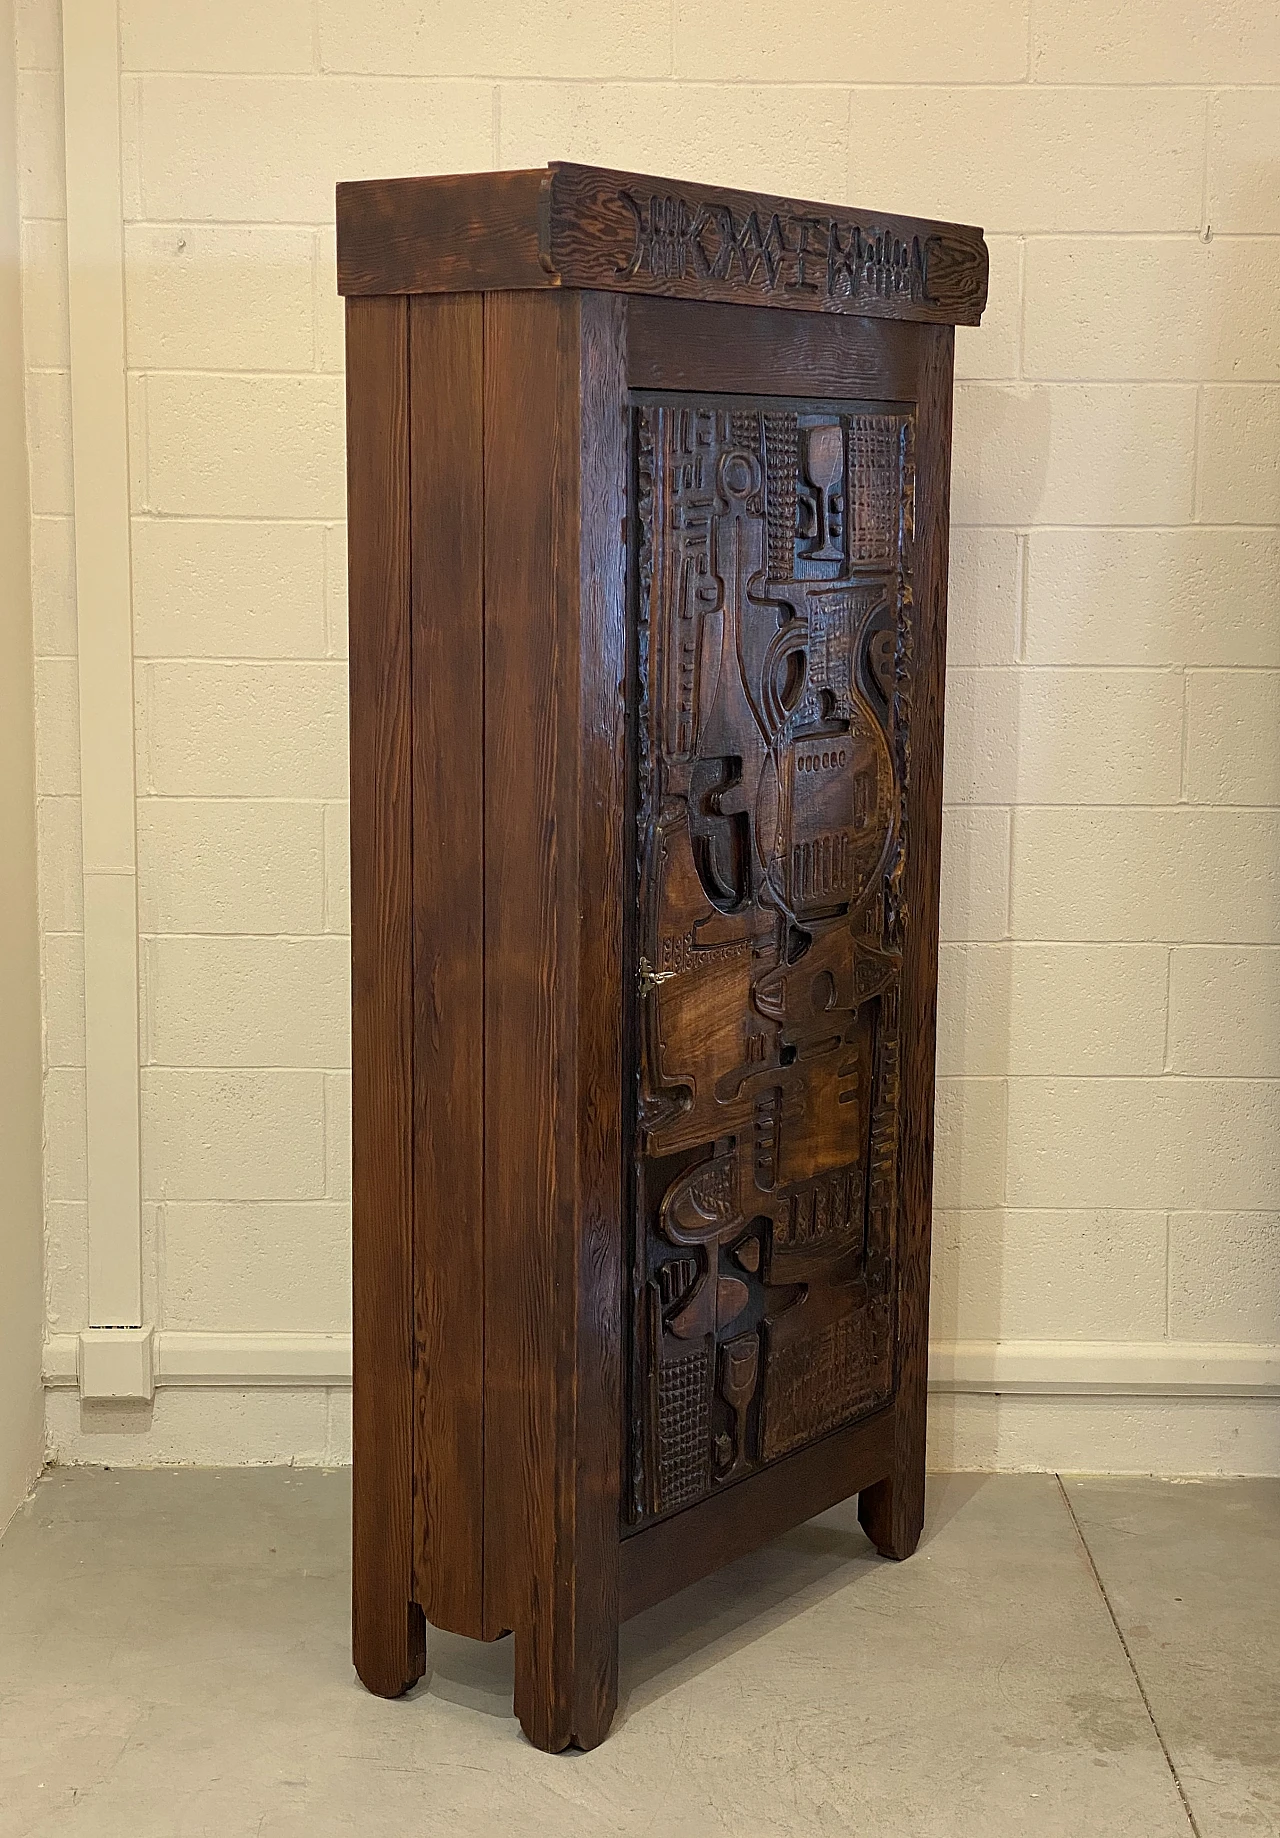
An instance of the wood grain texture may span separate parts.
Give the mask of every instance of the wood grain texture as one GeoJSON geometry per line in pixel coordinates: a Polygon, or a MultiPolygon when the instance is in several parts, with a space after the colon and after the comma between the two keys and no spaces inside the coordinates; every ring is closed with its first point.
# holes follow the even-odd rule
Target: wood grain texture
{"type": "Polygon", "coordinates": [[[624,1540],[620,1553],[619,1615],[625,1620],[755,1549],[886,1476],[894,1458],[894,1412],[892,1408],[840,1431],[731,1486],[696,1508],[656,1524],[624,1540]]]}
{"type": "Polygon", "coordinates": [[[560,286],[716,302],[780,306],[803,312],[942,323],[978,324],[986,300],[989,260],[980,230],[960,225],[556,162],[541,171],[359,181],[337,187],[338,287],[344,295],[560,286]]]}
{"type": "Polygon", "coordinates": [[[543,264],[545,204],[543,195],[550,183],[547,169],[347,182],[336,187],[338,292],[347,295],[466,291],[552,286],[556,279],[543,264]]]}
{"type": "MultiPolygon", "coordinates": [[[[904,547],[914,497],[910,411],[890,403],[685,392],[633,399],[638,515],[637,651],[638,1053],[631,1389],[633,1520],[679,1511],[889,1402],[893,1386],[893,1245],[898,1161],[903,810],[911,699],[911,582],[904,547]]],[[[814,322],[831,345],[842,329],[814,322]]]]}
{"type": "Polygon", "coordinates": [[[564,705],[577,707],[576,656],[565,649],[576,509],[577,402],[566,386],[575,338],[576,300],[560,295],[492,294],[485,298],[485,441],[488,499],[494,510],[485,530],[486,767],[485,842],[486,1277],[485,1590],[493,1614],[516,1633],[516,1698],[526,1731],[537,1746],[559,1748],[571,1740],[571,1706],[552,1702],[557,1677],[568,1673],[572,1648],[566,1567],[560,1564],[561,1503],[556,1470],[563,1398],[573,1359],[573,1317],[560,1303],[574,1245],[572,1048],[577,992],[565,958],[575,902],[573,836],[561,818],[569,803],[575,765],[564,705]]]}
{"type": "Polygon", "coordinates": [[[883,1554],[902,1559],[915,1550],[923,1526],[937,995],[939,878],[943,783],[943,743],[954,332],[942,326],[921,334],[923,345],[917,415],[917,488],[913,570],[917,600],[911,758],[906,804],[908,842],[904,897],[907,919],[903,972],[902,1136],[900,1146],[897,1311],[898,1355],[893,1475],[861,1495],[858,1514],[869,1536],[883,1554]]]}
{"type": "Polygon", "coordinates": [[[347,384],[351,736],[353,1315],[353,1654],[358,1674],[372,1692],[396,1696],[420,1677],[425,1663],[423,1615],[413,1599],[414,1338],[412,1031],[411,725],[407,303],[401,298],[354,301],[347,309],[347,384]]]}
{"type": "Polygon", "coordinates": [[[814,396],[859,397],[905,400],[915,396],[918,341],[910,326],[890,320],[838,319],[832,332],[829,321],[799,312],[639,297],[628,300],[628,383],[638,389],[814,396]]]}
{"type": "Polygon", "coordinates": [[[804,311],[933,322],[977,324],[985,305],[989,262],[981,231],[971,227],[557,162],[553,162],[547,257],[565,286],[614,288],[693,300],[766,304],[804,311]]]}
{"type": "Polygon", "coordinates": [[[620,1068],[621,701],[623,624],[620,315],[573,294],[490,294],[485,301],[486,625],[486,1498],[485,1583],[487,1611],[516,1633],[516,1711],[537,1747],[590,1746],[605,1734],[616,1697],[616,1625],[620,1164],[616,1094],[620,1068]]]}
{"type": "MultiPolygon", "coordinates": [[[[530,1740],[545,1750],[600,1742],[616,1709],[617,1622],[851,1494],[878,1549],[905,1557],[922,1529],[953,331],[928,283],[944,273],[954,314],[975,295],[974,232],[938,252],[933,226],[881,218],[856,285],[836,267],[833,301],[797,300],[822,208],[561,166],[537,173],[344,187],[344,276],[354,293],[390,276],[390,294],[347,303],[352,736],[354,1324],[354,1656],[366,1685],[393,1696],[422,1673],[424,1618],[480,1638],[515,1631],[515,1709],[530,1740]],[[683,1356],[697,1346],[705,1411],[685,1423],[683,1356]],[[694,1447],[696,1487],[668,1486],[694,1447]],[[559,282],[605,271],[588,290],[559,282]]],[[[851,214],[832,214],[838,254],[851,214]]]]}
{"type": "Polygon", "coordinates": [[[483,850],[484,635],[483,630],[483,297],[477,294],[415,296],[409,303],[413,742],[414,1147],[417,1460],[414,1527],[417,1598],[434,1625],[474,1637],[492,1636],[483,1611],[483,1389],[484,1385],[483,1050],[484,955],[483,850]]]}
{"type": "Polygon", "coordinates": [[[627,886],[625,809],[626,551],[623,535],[627,495],[626,302],[608,294],[583,294],[579,313],[580,493],[579,707],[578,834],[578,1122],[576,1416],[573,1457],[575,1582],[574,1737],[581,1748],[593,1747],[607,1734],[617,1703],[618,1539],[622,1446],[623,1147],[621,1125],[623,970],[623,905],[627,886]]]}

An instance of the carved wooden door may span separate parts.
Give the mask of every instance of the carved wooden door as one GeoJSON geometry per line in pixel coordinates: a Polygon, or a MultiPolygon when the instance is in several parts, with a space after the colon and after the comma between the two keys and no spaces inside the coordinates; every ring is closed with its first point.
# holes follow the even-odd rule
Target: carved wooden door
{"type": "Polygon", "coordinates": [[[893,1392],[895,1225],[899,1114],[899,1022],[912,662],[913,413],[894,403],[634,393],[630,413],[637,538],[633,557],[635,882],[628,1513],[633,1526],[677,1510],[885,1404],[893,1392]]]}

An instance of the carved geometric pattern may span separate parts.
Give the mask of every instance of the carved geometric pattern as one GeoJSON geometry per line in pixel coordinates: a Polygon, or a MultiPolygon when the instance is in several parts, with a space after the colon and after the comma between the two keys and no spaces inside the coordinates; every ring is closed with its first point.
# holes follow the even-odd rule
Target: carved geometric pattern
{"type": "Polygon", "coordinates": [[[779,413],[763,417],[767,460],[769,572],[771,580],[782,581],[789,579],[793,569],[796,520],[796,481],[798,442],[798,424],[795,414],[779,413]]]}
{"type": "Polygon", "coordinates": [[[787,1454],[831,1430],[883,1396],[888,1384],[888,1350],[887,1315],[881,1312],[843,1315],[806,1341],[793,1341],[779,1348],[771,1347],[762,1426],[762,1453],[765,1461],[787,1454]]]}
{"type": "Polygon", "coordinates": [[[861,1193],[853,1170],[844,1170],[809,1184],[805,1190],[792,1194],[787,1212],[774,1222],[773,1241],[775,1246],[788,1249],[823,1244],[837,1237],[847,1236],[854,1222],[856,1208],[860,1211],[861,1193]]]}
{"type": "Polygon", "coordinates": [[[898,416],[857,416],[852,419],[850,430],[853,541],[852,556],[858,562],[887,563],[893,560],[897,545],[896,515],[900,502],[900,462],[903,424],[898,416]]]}
{"type": "Polygon", "coordinates": [[[636,397],[631,411],[638,508],[633,558],[638,672],[636,770],[639,914],[634,951],[653,973],[637,983],[632,1280],[635,1314],[629,1381],[633,1520],[676,1510],[885,1401],[891,1386],[889,1335],[898,1189],[899,1017],[911,667],[912,426],[909,415],[881,405],[688,396],[636,397]]]}
{"type": "Polygon", "coordinates": [[[659,1367],[657,1389],[658,1430],[657,1511],[668,1511],[692,1502],[705,1490],[710,1470],[709,1402],[710,1348],[706,1345],[659,1367]]]}
{"type": "MultiPolygon", "coordinates": [[[[648,276],[660,281],[711,284],[707,297],[780,295],[788,306],[905,298],[912,301],[955,299],[960,306],[981,293],[983,279],[976,250],[953,232],[902,235],[889,228],[794,207],[780,199],[774,209],[763,199],[754,206],[691,186],[687,192],[646,190],[641,180],[615,194],[629,218],[631,249],[613,264],[615,275],[648,276]]],[[[586,182],[606,180],[605,175],[585,174],[586,182]]]]}

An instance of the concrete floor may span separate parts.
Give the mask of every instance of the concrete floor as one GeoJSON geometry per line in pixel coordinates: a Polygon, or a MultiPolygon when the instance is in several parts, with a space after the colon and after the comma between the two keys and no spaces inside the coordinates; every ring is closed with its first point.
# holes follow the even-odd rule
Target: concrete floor
{"type": "Polygon", "coordinates": [[[1280,1481],[1206,1483],[963,1476],[933,1482],[925,1537],[917,1557],[900,1567],[877,1559],[844,1506],[630,1624],[623,1632],[621,1706],[612,1737],[596,1753],[546,1757],[528,1747],[510,1713],[511,1642],[488,1647],[433,1633],[428,1677],[398,1704],[374,1700],[356,1682],[347,1657],[348,1476],[310,1471],[70,1471],[49,1474],[0,1544],[0,1833],[5,1838],[282,1838],[651,1834],[653,1838],[830,1834],[835,1838],[999,1838],[1000,1834],[1126,1838],[1280,1833],[1280,1481]]]}

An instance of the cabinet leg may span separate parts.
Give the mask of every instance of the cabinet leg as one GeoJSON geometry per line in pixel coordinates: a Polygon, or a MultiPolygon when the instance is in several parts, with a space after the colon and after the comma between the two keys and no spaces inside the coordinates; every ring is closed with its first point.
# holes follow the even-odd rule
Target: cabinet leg
{"type": "Polygon", "coordinates": [[[583,1750],[595,1748],[607,1735],[617,1707],[617,1624],[593,1628],[574,1651],[569,1641],[557,1642],[550,1627],[516,1631],[514,1709],[526,1737],[535,1748],[556,1753],[571,1745],[583,1750]]]}
{"type": "Polygon", "coordinates": [[[611,1627],[598,1629],[592,1644],[592,1651],[580,1656],[576,1679],[574,1741],[578,1749],[589,1750],[599,1745],[608,1734],[617,1708],[618,1688],[618,1631],[616,1621],[611,1627]]]}
{"type": "Polygon", "coordinates": [[[404,1614],[367,1612],[378,1604],[366,1603],[366,1611],[362,1613],[358,1596],[353,1621],[353,1658],[357,1674],[367,1689],[381,1697],[396,1698],[411,1688],[424,1674],[426,1663],[425,1619],[422,1609],[414,1602],[404,1603],[404,1614]]]}
{"type": "Polygon", "coordinates": [[[882,1556],[901,1560],[913,1555],[923,1530],[925,1485],[923,1442],[918,1450],[905,1459],[900,1448],[890,1476],[858,1494],[858,1515],[864,1531],[882,1556]]]}

